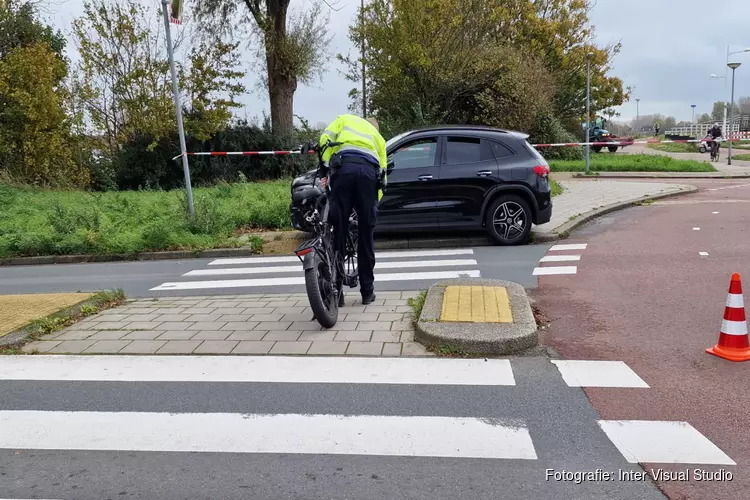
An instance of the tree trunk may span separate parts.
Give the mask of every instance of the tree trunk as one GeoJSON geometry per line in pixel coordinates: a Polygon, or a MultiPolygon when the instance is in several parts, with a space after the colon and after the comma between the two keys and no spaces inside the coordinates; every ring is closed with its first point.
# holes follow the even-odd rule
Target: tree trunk
{"type": "Polygon", "coordinates": [[[294,129],[293,116],[293,99],[296,88],[296,81],[288,79],[276,79],[271,87],[269,84],[269,93],[271,113],[272,128],[274,133],[283,136],[293,133],[294,129]]]}
{"type": "Polygon", "coordinates": [[[284,48],[286,44],[287,30],[286,22],[288,6],[291,0],[267,0],[267,15],[270,22],[266,32],[266,51],[269,95],[271,112],[272,129],[274,134],[285,136],[294,132],[293,115],[293,99],[297,86],[297,80],[295,71],[286,54],[284,48]]]}

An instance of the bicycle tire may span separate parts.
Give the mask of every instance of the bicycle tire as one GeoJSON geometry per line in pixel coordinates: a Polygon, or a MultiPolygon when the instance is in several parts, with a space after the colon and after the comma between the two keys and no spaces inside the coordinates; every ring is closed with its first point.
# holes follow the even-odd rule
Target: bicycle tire
{"type": "MultiPolygon", "coordinates": [[[[331,328],[337,323],[338,317],[338,298],[334,297],[331,301],[331,308],[326,306],[322,291],[320,285],[320,280],[321,266],[328,266],[325,262],[318,251],[314,251],[313,260],[313,267],[305,270],[305,285],[309,303],[316,320],[324,328],[331,328]]],[[[334,283],[330,285],[334,288],[334,283]]]]}

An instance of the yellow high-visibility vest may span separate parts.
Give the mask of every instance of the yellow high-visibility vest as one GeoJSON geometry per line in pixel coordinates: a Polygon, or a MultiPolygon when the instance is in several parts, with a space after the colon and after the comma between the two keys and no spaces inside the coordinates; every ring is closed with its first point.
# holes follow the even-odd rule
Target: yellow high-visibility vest
{"type": "MultiPolygon", "coordinates": [[[[342,143],[342,145],[333,147],[326,150],[321,158],[327,163],[336,152],[354,151],[371,156],[375,163],[379,164],[381,169],[385,171],[387,167],[387,161],[386,142],[376,128],[365,119],[355,115],[345,114],[339,116],[330,124],[326,128],[319,139],[321,147],[329,141],[342,143]]],[[[382,198],[383,192],[379,189],[378,200],[382,198]]]]}

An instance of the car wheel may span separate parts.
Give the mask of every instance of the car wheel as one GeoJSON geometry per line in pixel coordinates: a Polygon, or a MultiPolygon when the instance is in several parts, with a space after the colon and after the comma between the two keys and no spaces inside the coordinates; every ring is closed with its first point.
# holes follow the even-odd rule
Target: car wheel
{"type": "Polygon", "coordinates": [[[504,195],[496,199],[490,206],[486,215],[486,227],[490,236],[496,245],[507,246],[525,244],[529,240],[532,224],[531,210],[527,202],[517,195],[504,195]]]}

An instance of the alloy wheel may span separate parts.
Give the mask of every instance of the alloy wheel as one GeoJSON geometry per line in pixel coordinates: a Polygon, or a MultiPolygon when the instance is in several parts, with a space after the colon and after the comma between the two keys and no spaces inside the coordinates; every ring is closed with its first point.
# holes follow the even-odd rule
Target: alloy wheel
{"type": "Polygon", "coordinates": [[[528,223],[528,219],[523,208],[518,204],[512,201],[506,201],[498,206],[493,216],[493,224],[495,231],[502,239],[507,241],[516,238],[524,232],[528,223]]]}

